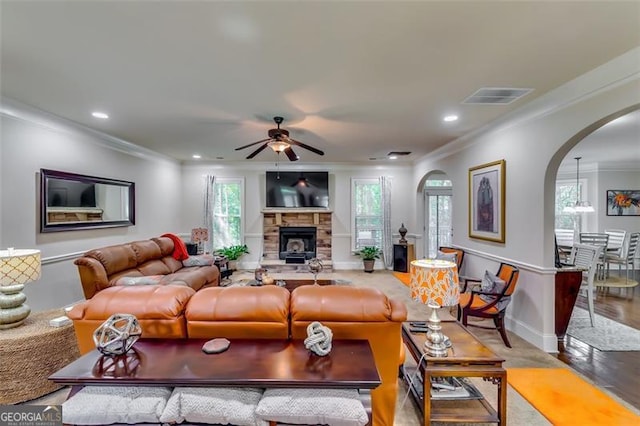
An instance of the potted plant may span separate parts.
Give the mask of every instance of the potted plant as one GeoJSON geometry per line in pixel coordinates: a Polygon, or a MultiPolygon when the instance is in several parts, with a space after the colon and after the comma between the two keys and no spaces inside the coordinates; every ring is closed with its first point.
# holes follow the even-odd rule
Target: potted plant
{"type": "Polygon", "coordinates": [[[233,246],[224,247],[216,252],[218,254],[226,257],[228,261],[228,268],[231,270],[237,270],[237,260],[243,255],[249,253],[247,245],[231,245],[233,246]]]}
{"type": "Polygon", "coordinates": [[[364,266],[364,271],[369,273],[373,272],[374,268],[375,260],[380,258],[382,253],[381,249],[375,246],[366,246],[356,252],[356,255],[362,257],[364,266]]]}

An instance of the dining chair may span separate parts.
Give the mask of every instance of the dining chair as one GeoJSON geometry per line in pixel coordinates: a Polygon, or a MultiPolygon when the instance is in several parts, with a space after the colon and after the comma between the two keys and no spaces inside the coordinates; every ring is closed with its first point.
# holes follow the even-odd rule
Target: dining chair
{"type": "Polygon", "coordinates": [[[603,232],[609,236],[607,248],[607,255],[621,255],[625,244],[626,240],[627,231],[618,229],[605,229],[603,232]]]}
{"type": "MultiPolygon", "coordinates": [[[[607,249],[605,253],[606,257],[619,257],[623,255],[624,248],[627,243],[628,238],[628,234],[626,230],[618,229],[605,229],[604,231],[609,237],[607,249]]],[[[606,277],[609,277],[609,266],[606,261],[606,277]]]]}
{"type": "Polygon", "coordinates": [[[598,261],[603,246],[590,245],[588,244],[575,244],[572,250],[569,261],[568,263],[576,267],[583,269],[583,276],[580,289],[586,291],[591,325],[593,327],[595,326],[594,297],[594,282],[595,274],[598,268],[598,261]]]}
{"type": "Polygon", "coordinates": [[[624,264],[626,273],[625,284],[629,282],[629,276],[630,266],[633,273],[634,259],[637,251],[640,238],[640,233],[631,233],[626,243],[622,248],[620,255],[607,255],[606,262],[607,260],[607,270],[609,270],[609,264],[618,264],[618,275],[621,276],[621,268],[624,264]]]}
{"type": "Polygon", "coordinates": [[[572,248],[575,241],[575,234],[573,229],[555,229],[555,235],[557,248],[561,263],[562,262],[566,262],[570,254],[572,248]]]}
{"type": "Polygon", "coordinates": [[[605,272],[606,258],[607,250],[609,242],[609,235],[605,233],[585,233],[580,233],[579,238],[580,244],[585,244],[597,246],[601,248],[598,260],[596,265],[596,278],[600,280],[605,280],[605,272]]]}

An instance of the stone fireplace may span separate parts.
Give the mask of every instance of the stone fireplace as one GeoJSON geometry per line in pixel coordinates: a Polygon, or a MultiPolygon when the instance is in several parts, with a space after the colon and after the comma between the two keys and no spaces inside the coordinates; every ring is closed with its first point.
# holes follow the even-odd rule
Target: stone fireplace
{"type": "Polygon", "coordinates": [[[263,254],[261,264],[271,266],[277,264],[284,264],[287,256],[299,257],[304,253],[304,259],[300,264],[313,257],[316,257],[324,261],[325,271],[331,263],[331,244],[332,212],[328,210],[308,209],[264,209],[263,214],[263,254]]]}

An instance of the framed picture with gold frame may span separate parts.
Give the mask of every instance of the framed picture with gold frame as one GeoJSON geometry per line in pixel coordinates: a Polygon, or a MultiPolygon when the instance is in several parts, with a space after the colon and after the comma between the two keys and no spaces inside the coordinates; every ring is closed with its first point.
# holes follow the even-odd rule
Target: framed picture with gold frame
{"type": "Polygon", "coordinates": [[[505,243],[505,193],[506,183],[505,172],[506,164],[505,160],[500,160],[473,167],[469,169],[469,237],[489,241],[505,243]]]}

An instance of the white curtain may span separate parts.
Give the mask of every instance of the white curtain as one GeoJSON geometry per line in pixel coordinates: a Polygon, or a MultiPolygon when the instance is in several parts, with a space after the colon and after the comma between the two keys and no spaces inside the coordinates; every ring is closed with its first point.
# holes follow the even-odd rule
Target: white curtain
{"type": "Polygon", "coordinates": [[[203,226],[208,230],[208,240],[205,242],[204,251],[209,253],[213,253],[213,239],[214,203],[215,192],[214,191],[215,176],[211,175],[205,175],[205,184],[203,198],[203,226]]]}
{"type": "Polygon", "coordinates": [[[393,266],[393,243],[391,225],[391,178],[384,176],[379,177],[382,192],[382,200],[383,212],[382,219],[383,223],[382,244],[383,258],[384,264],[387,269],[391,269],[393,266]]]}

